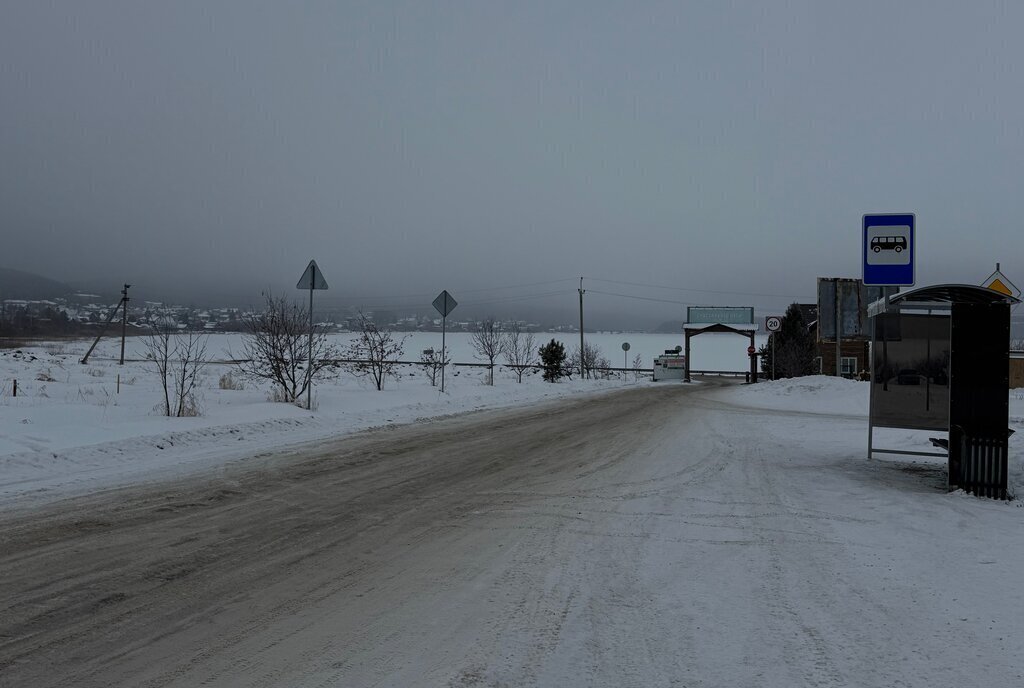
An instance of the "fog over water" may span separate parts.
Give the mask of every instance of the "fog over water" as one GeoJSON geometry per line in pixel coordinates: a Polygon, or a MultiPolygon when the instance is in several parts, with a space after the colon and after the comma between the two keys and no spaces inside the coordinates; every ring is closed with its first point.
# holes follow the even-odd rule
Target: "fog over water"
{"type": "Polygon", "coordinates": [[[309,259],[316,258],[331,286],[322,303],[401,311],[424,307],[443,288],[460,300],[460,314],[575,321],[582,275],[587,311],[596,326],[645,326],[681,318],[687,304],[749,305],[780,313],[791,301],[814,301],[817,276],[860,277],[860,219],[865,212],[915,212],[918,220],[917,283],[980,282],[1000,260],[1006,275],[1024,285],[1022,74],[1024,6],[1018,3],[870,3],[352,2],[299,5],[263,2],[8,2],[0,12],[0,236],[0,264],[112,294],[129,281],[138,299],[255,304],[266,289],[290,294],[309,259]]]}

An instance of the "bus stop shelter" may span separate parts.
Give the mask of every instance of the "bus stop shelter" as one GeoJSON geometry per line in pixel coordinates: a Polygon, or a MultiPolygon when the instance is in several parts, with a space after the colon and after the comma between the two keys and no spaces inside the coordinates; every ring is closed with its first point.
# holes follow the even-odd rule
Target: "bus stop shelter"
{"type": "Polygon", "coordinates": [[[872,323],[868,459],[879,453],[947,457],[948,486],[982,496],[1003,499],[1007,497],[1008,419],[1010,308],[1018,299],[990,289],[971,285],[945,284],[911,290],[874,303],[868,308],[872,323]],[[921,452],[881,448],[874,445],[874,429],[885,427],[946,432],[946,438],[932,438],[932,444],[942,451],[921,452]]]}

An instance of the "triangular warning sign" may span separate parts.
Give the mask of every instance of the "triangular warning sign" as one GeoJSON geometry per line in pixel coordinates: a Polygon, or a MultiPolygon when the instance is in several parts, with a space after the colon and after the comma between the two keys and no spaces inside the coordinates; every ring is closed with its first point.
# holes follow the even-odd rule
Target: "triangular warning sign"
{"type": "Polygon", "coordinates": [[[327,290],[328,286],[322,274],[315,261],[311,260],[305,271],[296,286],[297,289],[310,290],[327,290]]]}

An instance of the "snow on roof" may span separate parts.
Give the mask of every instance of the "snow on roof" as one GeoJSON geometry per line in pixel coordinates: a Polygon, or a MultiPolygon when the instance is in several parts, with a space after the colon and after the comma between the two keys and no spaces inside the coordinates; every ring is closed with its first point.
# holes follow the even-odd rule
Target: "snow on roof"
{"type": "Polygon", "coordinates": [[[754,323],[745,324],[727,323],[686,323],[682,326],[684,330],[702,330],[714,327],[726,327],[735,330],[747,332],[758,331],[758,325],[754,323]]]}

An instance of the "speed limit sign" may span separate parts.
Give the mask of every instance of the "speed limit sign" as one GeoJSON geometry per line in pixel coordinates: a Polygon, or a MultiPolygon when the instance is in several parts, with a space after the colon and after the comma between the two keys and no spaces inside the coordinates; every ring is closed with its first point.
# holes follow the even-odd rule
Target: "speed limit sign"
{"type": "Polygon", "coordinates": [[[781,327],[781,316],[767,316],[765,322],[767,331],[772,332],[778,331],[781,327]]]}

